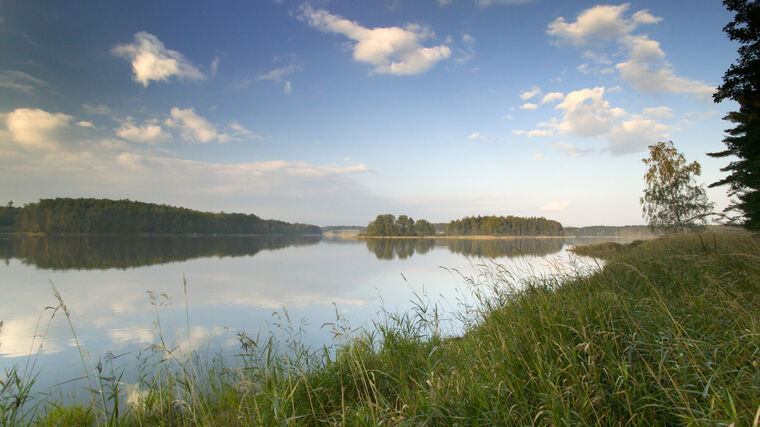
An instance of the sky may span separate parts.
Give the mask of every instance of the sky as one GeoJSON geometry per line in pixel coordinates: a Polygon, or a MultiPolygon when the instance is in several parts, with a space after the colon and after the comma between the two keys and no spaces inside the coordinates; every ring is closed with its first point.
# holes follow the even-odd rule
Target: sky
{"type": "MultiPolygon", "coordinates": [[[[210,211],[253,213],[262,217],[324,225],[363,225],[382,212],[439,222],[472,215],[544,216],[568,226],[642,224],[641,198],[647,145],[670,139],[687,158],[702,164],[701,184],[718,181],[728,160],[710,158],[705,153],[723,150],[724,114],[738,108],[733,102],[714,103],[711,96],[728,66],[737,60],[737,47],[721,30],[733,18],[717,0],[632,1],[625,3],[537,0],[274,0],[156,2],[0,0],[0,202],[20,205],[51,197],[87,197],[140,200],[210,211]]],[[[726,188],[711,188],[707,194],[720,210],[727,205],[726,188]]]]}

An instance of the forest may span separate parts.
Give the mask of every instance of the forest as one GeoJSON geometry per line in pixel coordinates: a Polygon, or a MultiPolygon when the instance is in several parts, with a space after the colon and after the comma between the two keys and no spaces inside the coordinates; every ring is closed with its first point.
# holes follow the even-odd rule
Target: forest
{"type": "Polygon", "coordinates": [[[511,216],[473,216],[451,221],[446,228],[446,235],[489,235],[512,236],[561,236],[563,233],[563,227],[559,222],[541,217],[532,217],[528,218],[511,216]]]}
{"type": "Polygon", "coordinates": [[[420,219],[415,222],[412,218],[405,215],[400,215],[397,219],[394,215],[388,214],[378,215],[375,220],[368,223],[365,234],[367,236],[427,236],[436,234],[435,227],[425,219],[420,219]]]}
{"type": "Polygon", "coordinates": [[[252,214],[202,212],[180,207],[126,200],[118,200],[83,198],[57,198],[55,199],[43,199],[36,203],[27,204],[22,208],[13,210],[10,214],[15,217],[12,228],[17,231],[50,234],[246,234],[321,235],[321,230],[317,226],[297,223],[293,224],[277,220],[266,220],[252,214]]]}

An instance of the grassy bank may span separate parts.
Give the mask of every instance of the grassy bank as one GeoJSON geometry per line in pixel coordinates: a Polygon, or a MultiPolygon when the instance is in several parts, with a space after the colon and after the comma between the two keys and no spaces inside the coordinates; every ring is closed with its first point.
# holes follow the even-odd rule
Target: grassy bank
{"type": "MultiPolygon", "coordinates": [[[[350,332],[338,322],[334,327],[336,347],[313,352],[293,341],[277,343],[240,336],[241,354],[238,367],[175,354],[156,345],[150,366],[138,384],[125,388],[111,375],[100,374],[100,385],[94,380],[92,405],[62,408],[59,403],[47,404],[47,418],[41,407],[37,421],[44,424],[107,421],[120,425],[167,425],[336,424],[363,425],[394,424],[462,424],[466,425],[587,424],[722,424],[753,425],[760,408],[760,239],[746,235],[683,235],[603,249],[608,260],[603,270],[588,276],[579,272],[516,283],[511,273],[495,264],[470,280],[481,302],[460,313],[467,327],[462,337],[445,338],[438,335],[438,313],[421,303],[413,312],[378,319],[374,333],[350,332]],[[115,394],[132,403],[115,411],[115,394]]],[[[13,394],[4,388],[0,406],[7,417],[13,394]]]]}

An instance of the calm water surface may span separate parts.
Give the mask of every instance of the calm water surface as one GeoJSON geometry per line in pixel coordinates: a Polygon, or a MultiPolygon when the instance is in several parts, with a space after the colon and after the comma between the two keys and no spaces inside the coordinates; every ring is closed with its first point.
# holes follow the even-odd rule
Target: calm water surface
{"type": "Polygon", "coordinates": [[[200,348],[231,355],[239,348],[237,333],[243,330],[250,335],[299,333],[302,341],[315,346],[331,343],[331,331],[322,324],[335,321],[337,312],[354,327],[367,326],[380,310],[408,311],[418,297],[439,307],[440,313],[455,313],[473,294],[455,270],[467,275],[477,274],[477,264],[493,261],[511,265],[522,274],[542,274],[570,262],[592,264],[592,260],[576,258],[565,250],[575,241],[552,239],[481,240],[384,239],[363,240],[310,237],[267,238],[262,237],[0,237],[0,321],[0,370],[14,365],[23,366],[29,355],[39,353],[37,364],[40,385],[57,384],[81,375],[81,364],[74,336],[63,312],[48,308],[59,306],[53,292],[53,284],[69,310],[76,335],[91,364],[109,352],[120,355],[126,370],[142,351],[158,341],[158,326],[167,344],[185,349],[200,348]]]}

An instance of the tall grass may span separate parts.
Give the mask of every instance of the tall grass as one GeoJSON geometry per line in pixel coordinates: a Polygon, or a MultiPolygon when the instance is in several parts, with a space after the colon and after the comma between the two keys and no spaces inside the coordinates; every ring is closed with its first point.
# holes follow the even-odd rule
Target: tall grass
{"type": "MultiPolygon", "coordinates": [[[[476,305],[464,309],[465,331],[458,337],[441,337],[437,310],[421,302],[410,313],[386,314],[369,329],[351,330],[340,315],[330,327],[336,336],[335,345],[315,350],[302,346],[297,329],[284,339],[238,334],[241,345],[237,363],[230,365],[221,358],[204,358],[156,344],[141,361],[141,376],[137,384],[105,391],[127,396],[129,410],[95,411],[96,417],[83,418],[83,422],[125,425],[270,425],[491,424],[526,425],[614,424],[639,425],[662,424],[758,425],[760,414],[760,239],[747,235],[680,235],[614,248],[603,269],[592,274],[580,271],[523,280],[503,267],[490,263],[468,281],[476,294],[476,305]]],[[[56,405],[47,417],[39,414],[35,420],[44,424],[63,416],[75,416],[87,408],[56,405]]]]}

